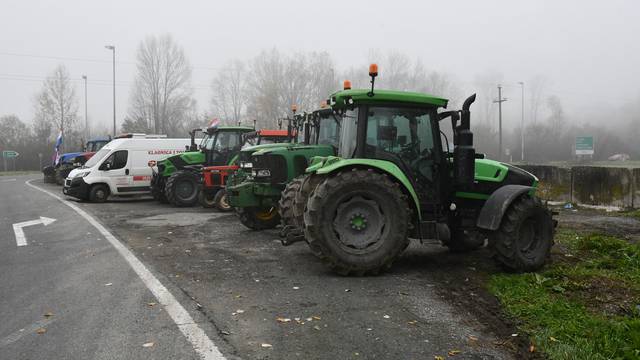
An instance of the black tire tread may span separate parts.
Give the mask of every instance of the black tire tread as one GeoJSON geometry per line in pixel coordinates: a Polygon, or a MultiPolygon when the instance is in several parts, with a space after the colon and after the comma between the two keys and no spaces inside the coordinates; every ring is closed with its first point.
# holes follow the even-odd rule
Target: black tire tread
{"type": "Polygon", "coordinates": [[[400,189],[399,184],[389,179],[388,175],[378,173],[370,169],[354,169],[343,171],[333,176],[328,177],[315,188],[309,199],[304,213],[305,231],[305,236],[310,246],[319,250],[322,254],[324,261],[332,271],[345,276],[355,276],[376,275],[390,269],[393,263],[408,245],[409,241],[407,234],[409,222],[409,213],[407,203],[408,198],[400,189]],[[322,223],[321,211],[325,205],[326,199],[333,193],[340,190],[345,184],[355,182],[371,185],[373,184],[389,190],[394,199],[398,201],[400,210],[393,215],[399,217],[399,221],[407,224],[403,231],[391,232],[391,236],[395,237],[393,249],[375,263],[365,268],[343,262],[339,257],[334,254],[326,244],[321,230],[328,225],[322,223]]]}
{"type": "Polygon", "coordinates": [[[164,194],[167,201],[170,204],[177,207],[187,207],[194,206],[198,202],[198,198],[197,194],[191,201],[184,201],[178,198],[175,193],[175,182],[182,177],[186,177],[187,176],[192,178],[196,185],[196,191],[198,191],[198,180],[192,172],[180,170],[173,173],[166,181],[164,189],[164,194]]]}

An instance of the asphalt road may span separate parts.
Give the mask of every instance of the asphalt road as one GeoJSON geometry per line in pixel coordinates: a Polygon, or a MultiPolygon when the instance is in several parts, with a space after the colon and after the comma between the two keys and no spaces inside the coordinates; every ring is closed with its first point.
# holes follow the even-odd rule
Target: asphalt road
{"type": "MultiPolygon", "coordinates": [[[[327,271],[302,243],[287,247],[280,246],[277,230],[254,232],[243,227],[233,215],[197,208],[177,209],[145,199],[118,200],[100,204],[81,203],[67,198],[101,222],[170,292],[227,359],[432,359],[437,356],[465,359],[509,359],[514,354],[498,344],[504,343],[470,312],[455,306],[437,290],[445,283],[450,284],[441,259],[451,256],[441,246],[412,244],[391,272],[375,277],[353,278],[337,276],[327,271]]],[[[124,258],[92,225],[58,200],[25,185],[26,177],[18,177],[16,181],[0,182],[0,290],[0,359],[58,358],[63,359],[184,359],[199,358],[193,346],[162,305],[147,305],[159,302],[124,258]],[[36,225],[25,229],[28,245],[17,248],[12,228],[13,223],[35,219],[40,216],[58,219],[48,226],[36,225]],[[45,333],[37,335],[35,328],[47,328],[45,333]]],[[[33,184],[60,195],[60,188],[37,179],[33,184]]],[[[448,257],[461,268],[470,264],[448,257]]]]}

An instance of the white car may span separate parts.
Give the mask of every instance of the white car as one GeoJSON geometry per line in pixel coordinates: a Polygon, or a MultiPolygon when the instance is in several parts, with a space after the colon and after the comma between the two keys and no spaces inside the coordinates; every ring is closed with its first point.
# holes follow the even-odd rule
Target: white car
{"type": "Polygon", "coordinates": [[[151,168],[156,162],[168,156],[184,152],[190,146],[190,139],[173,139],[141,134],[132,134],[119,137],[111,141],[100,150],[81,167],[71,171],[65,180],[63,194],[94,202],[105,202],[109,196],[146,194],[150,192],[151,168]]]}

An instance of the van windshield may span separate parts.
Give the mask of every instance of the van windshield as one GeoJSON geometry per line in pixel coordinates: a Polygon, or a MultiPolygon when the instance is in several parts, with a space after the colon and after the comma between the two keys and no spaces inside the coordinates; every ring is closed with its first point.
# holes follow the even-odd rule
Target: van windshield
{"type": "Polygon", "coordinates": [[[95,154],[84,164],[83,168],[88,168],[92,167],[101,161],[110,151],[110,149],[104,148],[102,148],[95,154]]]}

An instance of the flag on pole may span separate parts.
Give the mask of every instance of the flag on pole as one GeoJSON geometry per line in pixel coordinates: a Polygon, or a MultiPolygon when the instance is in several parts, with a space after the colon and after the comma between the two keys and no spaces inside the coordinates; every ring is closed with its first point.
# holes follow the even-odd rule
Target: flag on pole
{"type": "Polygon", "coordinates": [[[219,126],[220,122],[221,121],[217,118],[213,118],[210,122],[208,127],[211,128],[217,128],[219,126]]]}
{"type": "Polygon", "coordinates": [[[58,165],[60,158],[60,148],[63,143],[63,133],[61,129],[57,138],[56,137],[55,148],[55,156],[54,165],[58,165]]]}

